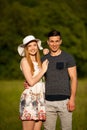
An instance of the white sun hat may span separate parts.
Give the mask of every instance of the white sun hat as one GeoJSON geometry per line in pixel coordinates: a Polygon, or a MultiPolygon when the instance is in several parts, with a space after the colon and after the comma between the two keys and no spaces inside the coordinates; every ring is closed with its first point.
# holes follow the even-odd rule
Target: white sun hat
{"type": "Polygon", "coordinates": [[[40,39],[36,39],[33,35],[30,35],[26,36],[23,40],[23,44],[20,44],[17,49],[20,56],[25,56],[24,47],[29,43],[32,41],[36,41],[38,45],[38,47],[41,51],[43,48],[41,45],[41,40],[40,39]]]}

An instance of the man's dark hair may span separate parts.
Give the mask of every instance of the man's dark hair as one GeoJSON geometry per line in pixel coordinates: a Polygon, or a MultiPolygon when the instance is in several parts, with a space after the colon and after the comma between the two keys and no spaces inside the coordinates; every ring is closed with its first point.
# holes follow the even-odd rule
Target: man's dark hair
{"type": "Polygon", "coordinates": [[[60,32],[56,30],[52,30],[52,31],[48,33],[48,38],[52,36],[60,36],[61,39],[61,35],[60,32]]]}

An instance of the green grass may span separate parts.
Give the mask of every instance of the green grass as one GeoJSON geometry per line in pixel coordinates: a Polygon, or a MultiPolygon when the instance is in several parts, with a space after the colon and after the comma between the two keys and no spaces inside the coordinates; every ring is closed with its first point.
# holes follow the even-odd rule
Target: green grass
{"type": "Polygon", "coordinates": [[[77,93],[76,104],[76,109],[73,114],[73,130],[87,130],[87,79],[83,79],[85,80],[79,80],[78,85],[77,93]]]}
{"type": "Polygon", "coordinates": [[[20,95],[22,91],[23,87],[22,83],[23,85],[23,82],[21,81],[0,81],[0,119],[1,117],[0,122],[0,130],[21,130],[21,121],[19,119],[19,103],[20,95]]]}
{"type": "MultiPolygon", "coordinates": [[[[20,81],[16,80],[14,81],[0,81],[0,130],[22,130],[21,123],[21,121],[19,119],[19,104],[20,96],[24,88],[23,87],[23,81],[20,81]]],[[[83,79],[85,80],[79,80],[78,85],[76,100],[76,107],[77,105],[76,109],[73,114],[73,130],[87,130],[87,79],[83,79]]],[[[59,119],[57,122],[56,128],[57,126],[56,130],[60,130],[59,127],[59,119]]]]}

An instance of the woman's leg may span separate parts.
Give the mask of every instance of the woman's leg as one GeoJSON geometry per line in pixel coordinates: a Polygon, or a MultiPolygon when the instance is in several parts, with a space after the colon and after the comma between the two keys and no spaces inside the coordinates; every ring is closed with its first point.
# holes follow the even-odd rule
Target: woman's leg
{"type": "Polygon", "coordinates": [[[34,130],[41,130],[42,122],[43,121],[37,121],[36,123],[35,121],[34,130]]]}
{"type": "Polygon", "coordinates": [[[23,130],[34,130],[35,122],[36,121],[22,121],[23,130]]]}

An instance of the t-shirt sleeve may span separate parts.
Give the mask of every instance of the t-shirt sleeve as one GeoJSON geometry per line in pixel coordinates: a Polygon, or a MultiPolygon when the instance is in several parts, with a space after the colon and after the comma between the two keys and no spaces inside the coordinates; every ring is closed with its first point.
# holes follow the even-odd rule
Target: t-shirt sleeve
{"type": "Polygon", "coordinates": [[[46,59],[46,55],[41,58],[41,62],[42,62],[46,59]]]}
{"type": "Polygon", "coordinates": [[[73,56],[71,55],[69,55],[67,65],[68,69],[69,67],[73,67],[76,66],[76,62],[73,56]]]}
{"type": "Polygon", "coordinates": [[[42,63],[44,61],[44,57],[42,57],[41,60],[42,63]]]}

